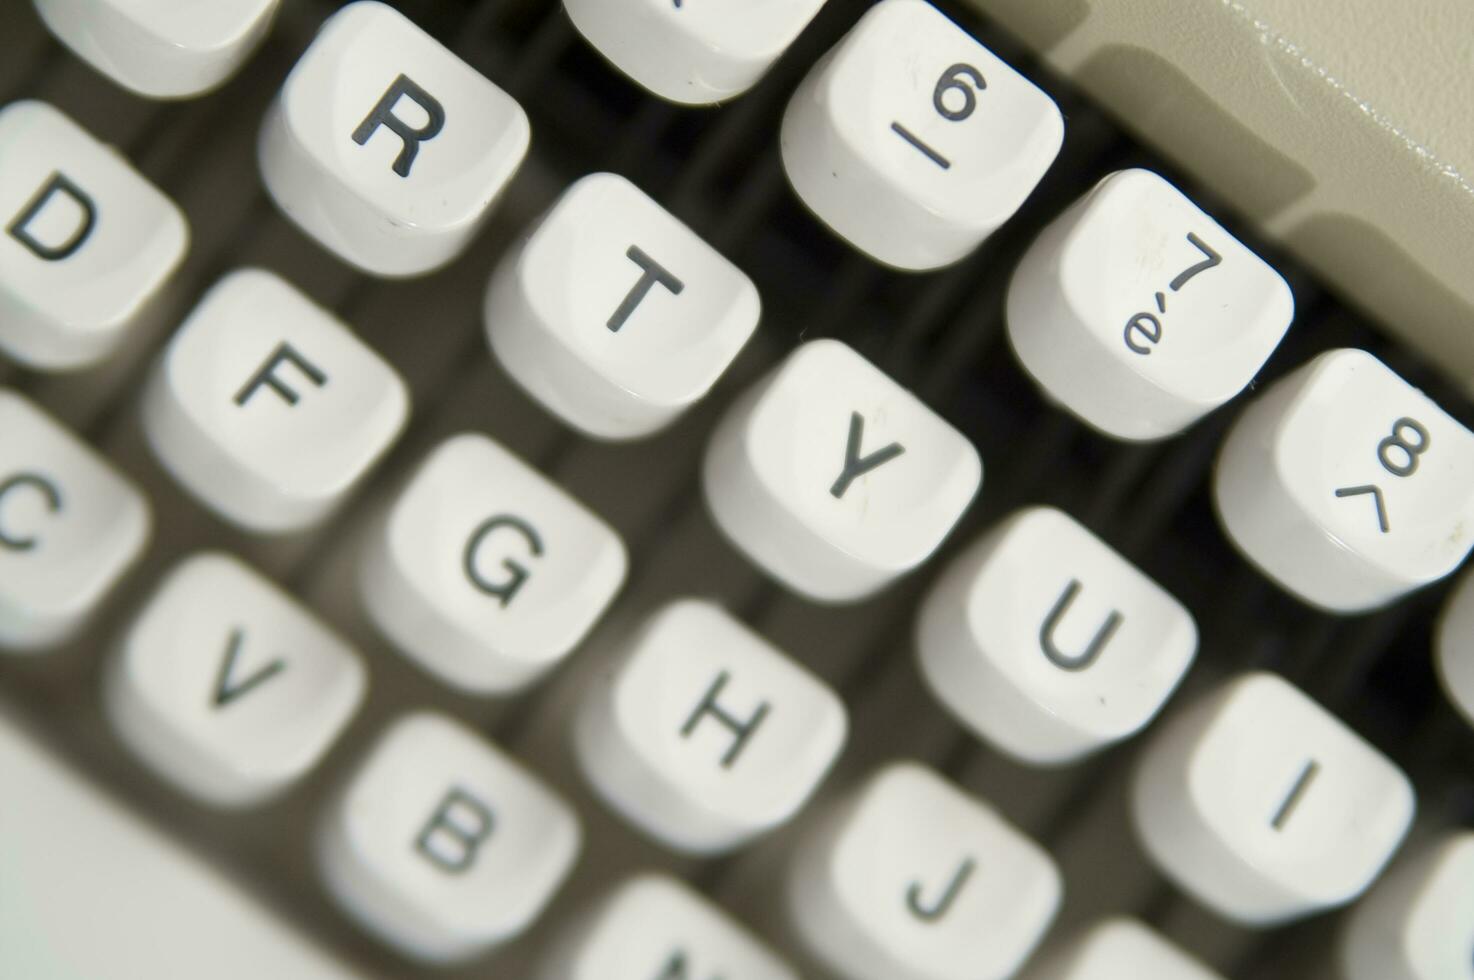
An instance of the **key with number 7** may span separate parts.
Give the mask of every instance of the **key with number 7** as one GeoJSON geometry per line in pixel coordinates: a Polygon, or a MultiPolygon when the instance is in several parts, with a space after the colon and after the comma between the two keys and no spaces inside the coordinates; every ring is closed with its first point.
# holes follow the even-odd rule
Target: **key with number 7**
{"type": "Polygon", "coordinates": [[[1333,611],[1350,612],[1376,607],[1449,574],[1464,560],[1474,542],[1474,434],[1366,351],[1342,349],[1327,352],[1268,389],[1241,416],[1223,445],[1213,492],[1222,524],[1238,548],[1269,577],[1310,604],[1333,611]]]}

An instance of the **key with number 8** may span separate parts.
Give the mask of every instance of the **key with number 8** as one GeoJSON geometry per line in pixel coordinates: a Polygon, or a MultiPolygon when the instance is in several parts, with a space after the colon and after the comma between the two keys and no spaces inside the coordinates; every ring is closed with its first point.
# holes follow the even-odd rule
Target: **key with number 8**
{"type": "Polygon", "coordinates": [[[1273,580],[1309,603],[1332,611],[1351,612],[1375,607],[1449,574],[1464,560],[1474,542],[1474,434],[1367,352],[1340,348],[1326,353],[1274,385],[1243,413],[1223,446],[1215,477],[1214,496],[1223,525],[1239,549],[1273,580]]]}
{"type": "Polygon", "coordinates": [[[783,159],[790,181],[808,207],[851,244],[887,265],[912,271],[938,268],[962,259],[1017,210],[1052,163],[1063,141],[1063,119],[1052,100],[924,0],[881,0],[818,65],[795,94],[786,112],[781,135],[783,159]]]}

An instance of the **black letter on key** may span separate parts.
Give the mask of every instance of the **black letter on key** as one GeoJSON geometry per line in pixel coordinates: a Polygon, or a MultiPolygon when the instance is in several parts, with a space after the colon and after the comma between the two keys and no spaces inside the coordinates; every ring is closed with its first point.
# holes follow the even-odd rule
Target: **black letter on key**
{"type": "Polygon", "coordinates": [[[896,458],[905,451],[901,444],[894,442],[866,456],[861,455],[865,420],[859,412],[852,412],[849,429],[843,469],[829,491],[836,498],[842,498],[854,480],[896,458]]]}
{"type": "Polygon", "coordinates": [[[492,833],[494,820],[491,810],[473,795],[455,786],[443,798],[415,840],[415,849],[445,872],[455,874],[463,873],[472,866],[478,849],[492,833]]]}
{"type": "Polygon", "coordinates": [[[96,223],[97,213],[95,202],[76,184],[59,172],[54,173],[7,228],[8,233],[41,259],[49,261],[59,261],[67,258],[76,252],[90,235],[96,223]],[[58,244],[49,245],[36,238],[29,230],[28,225],[40,215],[56,193],[66,194],[77,204],[82,213],[80,223],[75,226],[70,236],[58,244]]]}
{"type": "Polygon", "coordinates": [[[271,661],[250,675],[238,681],[233,680],[235,667],[244,639],[244,630],[237,628],[232,631],[228,641],[225,655],[218,673],[212,700],[217,709],[225,707],[250,691],[286,669],[286,662],[279,658],[271,661]]]}
{"type": "MultiPolygon", "coordinates": [[[[0,483],[0,504],[4,503],[5,496],[23,487],[29,487],[43,498],[49,511],[55,513],[62,509],[62,499],[57,485],[45,477],[34,473],[22,473],[8,478],[0,483]]],[[[26,537],[18,537],[8,533],[0,523],[0,547],[15,551],[29,551],[35,548],[38,542],[34,536],[26,537]]]]}
{"type": "Polygon", "coordinates": [[[420,144],[433,138],[441,132],[446,120],[444,109],[436,99],[405,75],[400,74],[353,133],[353,140],[361,146],[366,144],[376,130],[381,126],[386,127],[401,138],[403,146],[392,168],[399,176],[407,178],[418,152],[420,144]],[[427,114],[427,121],[423,127],[415,129],[392,113],[402,96],[407,96],[427,114]]]}
{"type": "Polygon", "coordinates": [[[722,671],[708,690],[681,729],[681,736],[689,738],[703,717],[709,715],[731,730],[735,736],[732,744],[720,760],[723,768],[730,768],[736,761],[769,712],[770,704],[763,701],[746,721],[740,720],[720,707],[715,701],[730,679],[728,672],[722,671]]]}
{"type": "Polygon", "coordinates": [[[939,921],[948,911],[977,867],[972,858],[967,858],[954,874],[937,902],[927,908],[922,905],[921,896],[922,887],[919,882],[910,884],[907,893],[907,905],[912,914],[929,923],[939,921]]]}
{"type": "Polygon", "coordinates": [[[653,980],[692,980],[688,965],[688,958],[685,950],[677,950],[667,960],[661,972],[653,980]]]}
{"type": "Polygon", "coordinates": [[[642,275],[607,322],[608,329],[612,332],[618,332],[646,297],[654,286],[658,284],[666,288],[674,295],[680,295],[685,288],[683,282],[663,267],[637,246],[631,245],[627,252],[627,257],[642,269],[642,275]]]}
{"type": "Polygon", "coordinates": [[[479,572],[476,557],[480,546],[492,533],[501,528],[506,528],[524,539],[531,554],[536,557],[542,556],[544,548],[540,537],[530,525],[518,518],[506,515],[500,515],[488,519],[479,526],[469,539],[463,554],[463,567],[468,578],[477,589],[499,599],[503,607],[508,606],[526,582],[531,573],[526,567],[510,558],[503,559],[502,566],[511,576],[504,582],[491,582],[479,572]]]}
{"type": "Polygon", "coordinates": [[[269,387],[290,405],[295,406],[299,400],[298,393],[275,376],[275,370],[284,363],[291,363],[317,387],[324,387],[329,379],[325,374],[301,355],[288,343],[282,342],[257,372],[247,382],[235,397],[235,404],[245,406],[255,392],[263,386],[269,387]]]}
{"type": "Polygon", "coordinates": [[[1041,625],[1039,640],[1042,649],[1046,656],[1055,666],[1068,671],[1080,671],[1089,667],[1098,658],[1113,635],[1124,621],[1124,616],[1114,609],[1110,612],[1084,651],[1073,655],[1062,652],[1054,641],[1053,635],[1060,621],[1067,612],[1082,587],[1078,580],[1071,580],[1041,625]]]}

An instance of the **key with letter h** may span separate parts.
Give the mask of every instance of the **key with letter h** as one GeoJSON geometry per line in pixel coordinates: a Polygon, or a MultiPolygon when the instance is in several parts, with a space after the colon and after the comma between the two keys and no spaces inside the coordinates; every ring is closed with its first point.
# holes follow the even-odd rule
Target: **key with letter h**
{"type": "Polygon", "coordinates": [[[42,102],[20,101],[0,109],[0,351],[28,366],[45,370],[78,368],[93,364],[113,352],[182,260],[188,245],[188,226],[177,206],[129,165],[115,150],[102,144],[59,111],[42,102]]]}
{"type": "Polygon", "coordinates": [[[427,963],[462,961],[524,931],[541,912],[572,868],[580,848],[581,830],[573,811],[507,755],[452,720],[426,711],[401,718],[382,734],[327,812],[316,843],[320,869],[330,892],[357,923],[406,955],[427,963]]]}
{"type": "Polygon", "coordinates": [[[1155,733],[1138,766],[1133,789],[1134,820],[1143,845],[1162,871],[1205,905],[1234,920],[1254,926],[1281,922],[1352,901],[1374,880],[1403,839],[1415,811],[1412,785],[1397,767],[1337,719],[1279,676],[1252,672],[1228,682],[1208,696],[1179,710],[1155,733]]]}
{"type": "Polygon", "coordinates": [[[1061,902],[1060,874],[1046,851],[985,806],[918,763],[894,763],[876,773],[806,835],[795,855],[787,883],[788,912],[801,938],[831,969],[851,980],[1002,980],[1013,975],[1043,936],[1061,902]]]}
{"type": "Polygon", "coordinates": [[[834,339],[806,342],[734,404],[710,440],[703,469],[704,493],[714,519],[730,540],[772,576],[795,591],[821,601],[853,601],[871,593],[925,561],[940,544],[976,494],[982,479],[982,463],[975,449],[960,433],[849,347],[834,339]]]}
{"type": "Polygon", "coordinates": [[[1066,514],[1053,508],[1033,507],[1014,514],[962,555],[935,585],[923,605],[917,624],[917,648],[922,672],[934,694],[970,729],[1010,755],[1035,764],[1064,763],[1135,733],[1157,713],[1192,664],[1198,635],[1191,613],[1162,588],[1066,514]]]}
{"type": "Polygon", "coordinates": [[[168,575],[132,625],[110,665],[104,690],[109,716],[124,742],[152,769],[187,794],[213,805],[234,807],[256,804],[282,792],[316,764],[356,712],[367,687],[367,672],[356,653],[284,593],[238,560],[223,554],[201,554],[184,561],[168,575]]]}
{"type": "Polygon", "coordinates": [[[381,276],[409,276],[428,272],[457,256],[483,224],[490,207],[520,165],[530,143],[530,128],[524,112],[511,97],[389,6],[370,0],[359,0],[330,17],[289,76],[265,120],[258,147],[265,186],[286,215],[346,262],[381,276]]]}
{"type": "Polygon", "coordinates": [[[249,530],[272,533],[300,529],[325,517],[390,446],[409,416],[408,393],[396,372],[344,325],[275,275],[256,269],[228,274],[207,293],[168,345],[148,385],[144,405],[144,428],[152,449],[178,481],[221,516],[249,530]]]}
{"type": "Polygon", "coordinates": [[[570,425],[598,438],[625,439],[646,435],[666,425],[706,394],[756,329],[761,305],[755,286],[740,270],[627,180],[609,173],[583,178],[568,189],[520,247],[505,257],[492,277],[486,298],[485,323],[491,348],[506,371],[539,402],[570,425]]]}
{"type": "Polygon", "coordinates": [[[682,599],[655,613],[632,637],[612,677],[602,673],[587,691],[574,726],[576,754],[586,778],[609,804],[647,834],[676,851],[701,854],[724,852],[788,820],[801,808],[836,758],[848,731],[844,706],[829,688],[711,602],[682,599]]]}

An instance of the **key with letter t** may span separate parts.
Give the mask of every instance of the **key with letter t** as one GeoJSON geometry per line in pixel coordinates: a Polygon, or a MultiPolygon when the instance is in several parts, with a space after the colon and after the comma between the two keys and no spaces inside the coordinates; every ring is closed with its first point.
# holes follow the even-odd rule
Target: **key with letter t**
{"type": "Polygon", "coordinates": [[[959,432],[845,344],[830,339],[805,343],[734,404],[710,440],[703,470],[704,493],[717,524],[738,548],[787,587],[819,601],[852,601],[868,595],[923,562],[943,540],[979,490],[983,466],[975,449],[959,432]]]}
{"type": "Polygon", "coordinates": [[[629,181],[611,174],[595,174],[573,184],[541,220],[525,242],[503,258],[489,285],[484,320],[491,348],[511,377],[550,411],[587,434],[603,439],[627,439],[647,435],[666,425],[706,394],[756,329],[760,310],[759,293],[745,274],[629,181]]]}
{"type": "Polygon", "coordinates": [[[1140,761],[1133,786],[1133,809],[1139,837],[1161,871],[1205,905],[1238,922],[1259,926],[1285,921],[1352,901],[1374,880],[1403,839],[1414,813],[1413,789],[1406,776],[1384,756],[1288,682],[1270,673],[1242,675],[1174,715],[1157,731],[1140,761]]]}
{"type": "Polygon", "coordinates": [[[494,201],[520,165],[531,140],[526,114],[509,96],[391,7],[371,0],[359,0],[332,15],[292,71],[266,118],[258,147],[265,186],[285,214],[343,260],[378,276],[408,276],[428,272],[458,255],[482,225],[494,201]]]}
{"type": "Polygon", "coordinates": [[[793,96],[782,124],[782,154],[788,177],[804,203],[852,245],[887,265],[910,270],[932,269],[959,261],[1009,218],[1027,198],[1055,158],[1063,141],[1064,123],[1054,101],[924,0],[881,0],[815,68],[793,96]]]}
{"type": "Polygon", "coordinates": [[[1214,498],[1222,524],[1237,547],[1269,577],[1306,602],[1336,612],[1354,612],[1382,605],[1453,572],[1474,546],[1474,433],[1364,350],[1330,350],[1261,393],[1236,421],[1222,448],[1215,475],[1214,498]]]}

